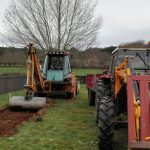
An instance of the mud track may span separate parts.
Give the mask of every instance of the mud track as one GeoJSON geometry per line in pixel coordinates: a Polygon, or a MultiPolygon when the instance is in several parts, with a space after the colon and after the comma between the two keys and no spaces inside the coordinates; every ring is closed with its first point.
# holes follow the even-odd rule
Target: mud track
{"type": "Polygon", "coordinates": [[[39,121],[41,120],[41,116],[46,112],[47,108],[48,108],[54,104],[52,102],[48,102],[46,107],[40,110],[32,111],[34,110],[30,111],[32,110],[26,110],[12,109],[8,107],[7,107],[0,109],[0,137],[7,137],[11,136],[17,132],[17,130],[20,126],[22,124],[30,119],[34,121],[39,121]]]}

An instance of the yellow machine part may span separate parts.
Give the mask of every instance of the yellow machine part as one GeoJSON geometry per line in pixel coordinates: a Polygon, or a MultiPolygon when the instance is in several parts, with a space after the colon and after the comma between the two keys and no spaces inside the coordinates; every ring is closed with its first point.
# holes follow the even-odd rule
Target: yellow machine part
{"type": "Polygon", "coordinates": [[[71,93],[77,93],[75,92],[79,93],[80,91],[80,83],[81,82],[77,81],[77,78],[74,72],[73,72],[71,76],[71,93]]]}
{"type": "MultiPolygon", "coordinates": [[[[25,93],[34,93],[38,92],[39,89],[45,92],[49,93],[51,92],[49,86],[50,88],[50,84],[49,82],[45,82],[42,77],[40,67],[40,63],[36,53],[36,49],[33,44],[31,44],[27,46],[27,52],[26,50],[27,60],[27,82],[25,86],[27,88],[27,92],[25,93]],[[44,86],[47,85],[47,88],[44,86]]],[[[46,106],[46,97],[37,97],[31,96],[31,98],[27,99],[27,95],[29,95],[30,94],[26,94],[26,96],[14,96],[9,99],[9,103],[10,107],[17,107],[25,109],[40,109],[46,106]]]]}
{"type": "MultiPolygon", "coordinates": [[[[121,81],[124,81],[125,85],[127,83],[127,79],[129,75],[131,75],[130,67],[129,69],[127,66],[128,62],[128,58],[125,58],[123,62],[124,63],[122,63],[117,67],[115,69],[115,81],[116,79],[115,86],[115,97],[117,97],[117,95],[122,87],[121,81]]],[[[134,89],[133,87],[133,97],[134,107],[135,123],[136,138],[138,141],[140,137],[138,136],[140,136],[139,131],[140,133],[140,107],[137,103],[135,94],[134,89]]]]}

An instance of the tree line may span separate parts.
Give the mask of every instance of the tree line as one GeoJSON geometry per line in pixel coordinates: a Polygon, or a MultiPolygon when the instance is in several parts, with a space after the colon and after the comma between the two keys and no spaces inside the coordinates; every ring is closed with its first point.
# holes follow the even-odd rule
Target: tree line
{"type": "MultiPolygon", "coordinates": [[[[69,50],[71,54],[73,57],[73,59],[71,59],[71,65],[76,68],[102,68],[104,69],[108,67],[109,62],[111,54],[111,52],[117,47],[112,46],[111,47],[101,48],[89,48],[84,51],[81,51],[75,48],[72,48],[69,50]]],[[[0,65],[25,65],[26,63],[25,49],[24,48],[20,48],[8,47],[9,48],[0,47],[0,65]]],[[[44,52],[39,50],[38,53],[39,58],[44,62],[45,54],[44,52]]]]}

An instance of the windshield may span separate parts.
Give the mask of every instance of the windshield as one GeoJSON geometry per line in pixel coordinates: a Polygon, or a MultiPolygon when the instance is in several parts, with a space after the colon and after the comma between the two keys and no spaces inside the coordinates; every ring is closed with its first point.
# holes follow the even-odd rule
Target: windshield
{"type": "Polygon", "coordinates": [[[136,50],[138,51],[134,50],[121,50],[118,52],[118,56],[117,65],[118,65],[123,62],[124,58],[127,56],[131,58],[132,60],[132,67],[134,67],[134,69],[140,70],[139,69],[143,70],[144,69],[148,69],[149,71],[150,65],[150,51],[146,50],[136,50]]]}
{"type": "Polygon", "coordinates": [[[64,57],[62,56],[50,56],[48,67],[48,71],[49,69],[56,70],[62,70],[63,69],[63,65],[64,57]]]}

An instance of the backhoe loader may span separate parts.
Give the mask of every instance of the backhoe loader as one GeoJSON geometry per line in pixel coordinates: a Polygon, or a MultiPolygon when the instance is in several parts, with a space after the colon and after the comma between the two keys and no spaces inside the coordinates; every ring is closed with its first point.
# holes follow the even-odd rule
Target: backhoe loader
{"type": "Polygon", "coordinates": [[[114,130],[123,127],[128,126],[128,150],[135,149],[133,150],[146,149],[150,149],[150,48],[118,48],[112,52],[112,56],[110,64],[110,67],[108,72],[104,74],[93,75],[87,75],[86,83],[89,91],[92,92],[95,97],[91,98],[93,104],[96,103],[96,122],[98,123],[99,131],[99,146],[100,150],[111,150],[115,149],[113,144],[114,130]],[[122,114],[125,115],[122,119],[122,114]],[[94,86],[96,89],[92,90],[94,86]],[[125,117],[128,120],[124,120],[125,117]]]}
{"type": "Polygon", "coordinates": [[[65,93],[68,98],[74,98],[74,96],[78,94],[79,88],[79,83],[76,78],[75,73],[72,72],[71,69],[69,58],[70,53],[65,51],[53,51],[45,52],[46,58],[45,56],[45,61],[43,66],[41,69],[40,61],[38,58],[37,54],[37,50],[34,45],[35,44],[29,44],[27,47],[26,53],[27,59],[27,79],[25,87],[27,90],[25,96],[14,96],[9,99],[9,103],[11,107],[17,107],[25,109],[38,109],[43,108],[46,104],[46,98],[51,96],[53,94],[58,94],[63,93],[64,95],[65,93]]]}

